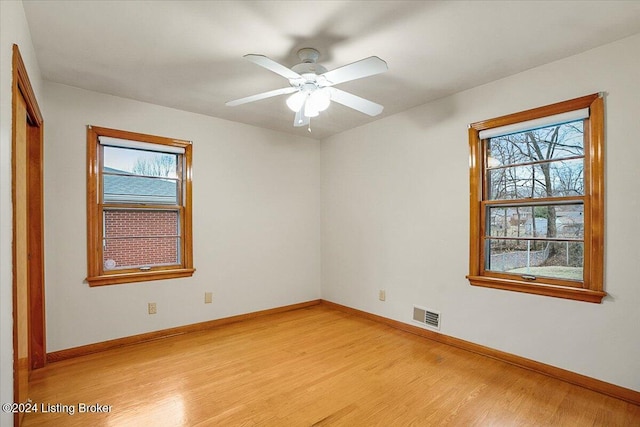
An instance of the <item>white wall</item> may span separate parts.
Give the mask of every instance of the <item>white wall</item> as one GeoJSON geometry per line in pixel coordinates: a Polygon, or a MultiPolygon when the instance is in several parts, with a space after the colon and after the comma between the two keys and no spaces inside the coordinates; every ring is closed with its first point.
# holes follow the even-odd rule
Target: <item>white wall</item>
{"type": "Polygon", "coordinates": [[[627,39],[448,97],[324,140],[321,149],[322,173],[322,295],[324,299],[411,324],[413,303],[441,312],[442,333],[640,391],[640,310],[637,305],[640,300],[640,223],[637,219],[640,201],[638,160],[640,156],[640,83],[640,34],[627,39]],[[606,290],[609,295],[600,305],[470,286],[464,276],[468,271],[469,198],[467,124],[592,93],[606,90],[606,290]],[[378,300],[378,289],[386,289],[386,303],[378,300]]]}
{"type": "Polygon", "coordinates": [[[320,295],[320,150],[318,141],[158,106],[46,82],[44,86],[44,114],[46,118],[45,183],[45,225],[47,344],[49,352],[122,337],[317,299],[320,295]],[[86,125],[94,125],[193,141],[193,211],[195,276],[188,278],[90,288],[83,280],[86,276],[86,125]],[[147,302],[157,302],[157,315],[147,315],[147,302]],[[204,293],[213,292],[213,303],[204,305],[204,293]]]}
{"type": "MultiPolygon", "coordinates": [[[[13,374],[12,279],[12,216],[11,181],[12,93],[12,47],[14,43],[18,45],[35,93],[39,103],[41,98],[40,88],[41,84],[40,73],[35,56],[29,30],[21,1],[4,1],[0,2],[0,266],[0,370],[1,374],[0,387],[0,402],[13,402],[13,374]]],[[[1,412],[0,417],[0,425],[11,425],[14,416],[1,412]]]]}

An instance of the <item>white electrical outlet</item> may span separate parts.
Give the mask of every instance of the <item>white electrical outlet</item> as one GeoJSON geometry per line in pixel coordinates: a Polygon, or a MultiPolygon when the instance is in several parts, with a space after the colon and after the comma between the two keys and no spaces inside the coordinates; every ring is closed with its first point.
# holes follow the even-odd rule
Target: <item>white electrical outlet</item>
{"type": "Polygon", "coordinates": [[[156,314],[157,312],[157,307],[155,302],[153,303],[148,303],[148,314],[156,314]]]}
{"type": "Polygon", "coordinates": [[[204,303],[207,304],[212,303],[212,292],[205,292],[205,298],[204,303]]]}
{"type": "Polygon", "coordinates": [[[384,290],[379,290],[379,300],[381,301],[385,301],[386,299],[386,291],[384,290]]]}

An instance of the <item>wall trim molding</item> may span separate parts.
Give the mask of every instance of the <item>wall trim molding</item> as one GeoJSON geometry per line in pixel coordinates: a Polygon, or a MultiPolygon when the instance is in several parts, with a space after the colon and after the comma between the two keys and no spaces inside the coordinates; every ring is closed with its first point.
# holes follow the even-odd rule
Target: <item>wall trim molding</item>
{"type": "Polygon", "coordinates": [[[640,392],[609,383],[590,377],[530,359],[487,347],[467,341],[415,326],[381,316],[331,302],[326,300],[322,300],[322,305],[349,314],[367,319],[444,344],[498,360],[512,365],[532,371],[578,386],[616,398],[640,406],[640,392]]]}
{"type": "Polygon", "coordinates": [[[148,342],[170,337],[213,328],[264,316],[321,305],[341,312],[360,317],[431,340],[467,351],[494,359],[600,393],[640,406],[640,392],[619,386],[577,373],[512,354],[484,346],[412,325],[322,299],[318,299],[305,302],[203,322],[136,335],[57,351],[47,354],[47,362],[51,363],[126,346],[148,342]]]}
{"type": "Polygon", "coordinates": [[[145,333],[81,346],[47,353],[47,362],[51,363],[95,353],[131,345],[144,343],[170,337],[213,328],[222,326],[268,315],[306,308],[312,306],[320,305],[321,301],[318,299],[300,303],[253,312],[192,324],[145,333]]]}

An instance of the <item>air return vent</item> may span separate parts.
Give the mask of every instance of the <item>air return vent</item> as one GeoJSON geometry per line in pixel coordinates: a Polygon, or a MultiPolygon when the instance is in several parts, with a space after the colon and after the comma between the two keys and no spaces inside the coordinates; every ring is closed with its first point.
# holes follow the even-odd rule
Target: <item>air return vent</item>
{"type": "Polygon", "coordinates": [[[413,308],[413,319],[414,321],[422,324],[440,330],[440,313],[438,312],[414,305],[413,308]]]}

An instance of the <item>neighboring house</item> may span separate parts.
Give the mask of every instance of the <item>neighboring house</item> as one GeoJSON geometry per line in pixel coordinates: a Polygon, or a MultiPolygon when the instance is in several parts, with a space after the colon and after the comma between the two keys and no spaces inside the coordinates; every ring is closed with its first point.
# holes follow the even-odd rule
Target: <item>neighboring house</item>
{"type": "Polygon", "coordinates": [[[104,201],[109,203],[132,204],[167,205],[167,211],[151,211],[129,210],[121,208],[105,210],[103,260],[107,269],[133,268],[154,265],[176,264],[179,252],[179,216],[174,207],[176,203],[176,181],[127,175],[127,172],[111,168],[104,167],[104,201]]]}
{"type": "Polygon", "coordinates": [[[557,230],[564,235],[569,235],[574,234],[577,236],[582,234],[584,227],[584,217],[583,212],[579,211],[562,211],[560,209],[557,213],[557,217],[556,222],[557,230]]]}
{"type": "Polygon", "coordinates": [[[534,236],[535,237],[546,234],[547,226],[547,222],[548,222],[546,218],[538,217],[534,218],[535,222],[533,221],[531,217],[528,217],[524,225],[526,233],[534,236]],[[535,234],[534,235],[533,228],[535,224],[535,234]]]}

